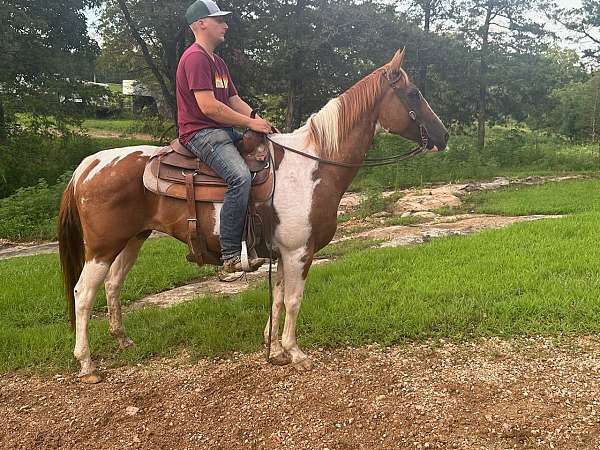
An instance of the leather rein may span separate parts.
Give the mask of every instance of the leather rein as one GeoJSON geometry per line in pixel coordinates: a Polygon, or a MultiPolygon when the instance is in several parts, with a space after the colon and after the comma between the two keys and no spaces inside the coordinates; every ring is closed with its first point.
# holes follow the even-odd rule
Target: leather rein
{"type": "MultiPolygon", "coordinates": [[[[365,158],[362,163],[349,163],[321,158],[293,148],[276,142],[267,133],[266,137],[268,140],[284,149],[321,163],[349,168],[372,167],[392,164],[409,159],[418,155],[426,152],[429,139],[426,129],[418,118],[416,112],[410,107],[409,103],[403,94],[400,94],[397,84],[402,77],[402,75],[390,80],[386,69],[380,69],[383,73],[385,78],[401,101],[408,107],[410,119],[418,124],[420,135],[420,143],[414,148],[407,153],[379,158],[365,158]]],[[[272,131],[276,133],[278,132],[273,126],[272,131]]]]}

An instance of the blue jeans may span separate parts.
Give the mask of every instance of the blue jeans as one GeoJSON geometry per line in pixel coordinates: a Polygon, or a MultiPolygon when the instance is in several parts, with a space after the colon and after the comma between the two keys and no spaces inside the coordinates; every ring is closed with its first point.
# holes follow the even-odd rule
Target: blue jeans
{"type": "Polygon", "coordinates": [[[220,214],[220,234],[221,256],[223,260],[240,255],[241,251],[241,242],[246,213],[251,186],[251,174],[245,162],[233,144],[243,136],[232,128],[209,128],[200,130],[193,135],[186,146],[189,150],[210,167],[222,178],[226,181],[228,188],[224,197],[224,202],[220,214]]]}

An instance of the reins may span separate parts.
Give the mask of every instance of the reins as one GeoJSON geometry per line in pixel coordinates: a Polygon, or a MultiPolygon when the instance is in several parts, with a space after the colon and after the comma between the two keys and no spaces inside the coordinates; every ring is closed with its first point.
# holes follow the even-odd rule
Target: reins
{"type": "Polygon", "coordinates": [[[388,156],[388,157],[366,159],[361,163],[350,163],[339,161],[330,160],[318,157],[279,143],[271,139],[270,135],[266,135],[267,139],[271,142],[284,149],[303,156],[307,158],[321,163],[343,167],[350,168],[371,167],[391,164],[411,158],[426,151],[426,147],[421,144],[404,154],[388,156]]]}

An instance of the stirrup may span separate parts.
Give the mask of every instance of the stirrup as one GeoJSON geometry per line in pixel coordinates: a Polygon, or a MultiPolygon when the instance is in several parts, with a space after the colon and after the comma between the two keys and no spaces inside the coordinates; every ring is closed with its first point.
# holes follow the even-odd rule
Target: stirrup
{"type": "Polygon", "coordinates": [[[241,244],[241,253],[240,257],[242,269],[245,272],[250,272],[251,270],[250,263],[248,255],[248,251],[247,244],[245,240],[243,240],[241,244]]]}

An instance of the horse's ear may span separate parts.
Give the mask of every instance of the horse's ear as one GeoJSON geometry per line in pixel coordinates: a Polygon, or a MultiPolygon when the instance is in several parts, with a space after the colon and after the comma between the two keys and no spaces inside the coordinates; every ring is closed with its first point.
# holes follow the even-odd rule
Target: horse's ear
{"type": "Polygon", "coordinates": [[[397,51],[392,59],[389,64],[391,69],[393,70],[397,70],[401,68],[405,55],[405,48],[400,49],[398,50],[397,51]]]}

